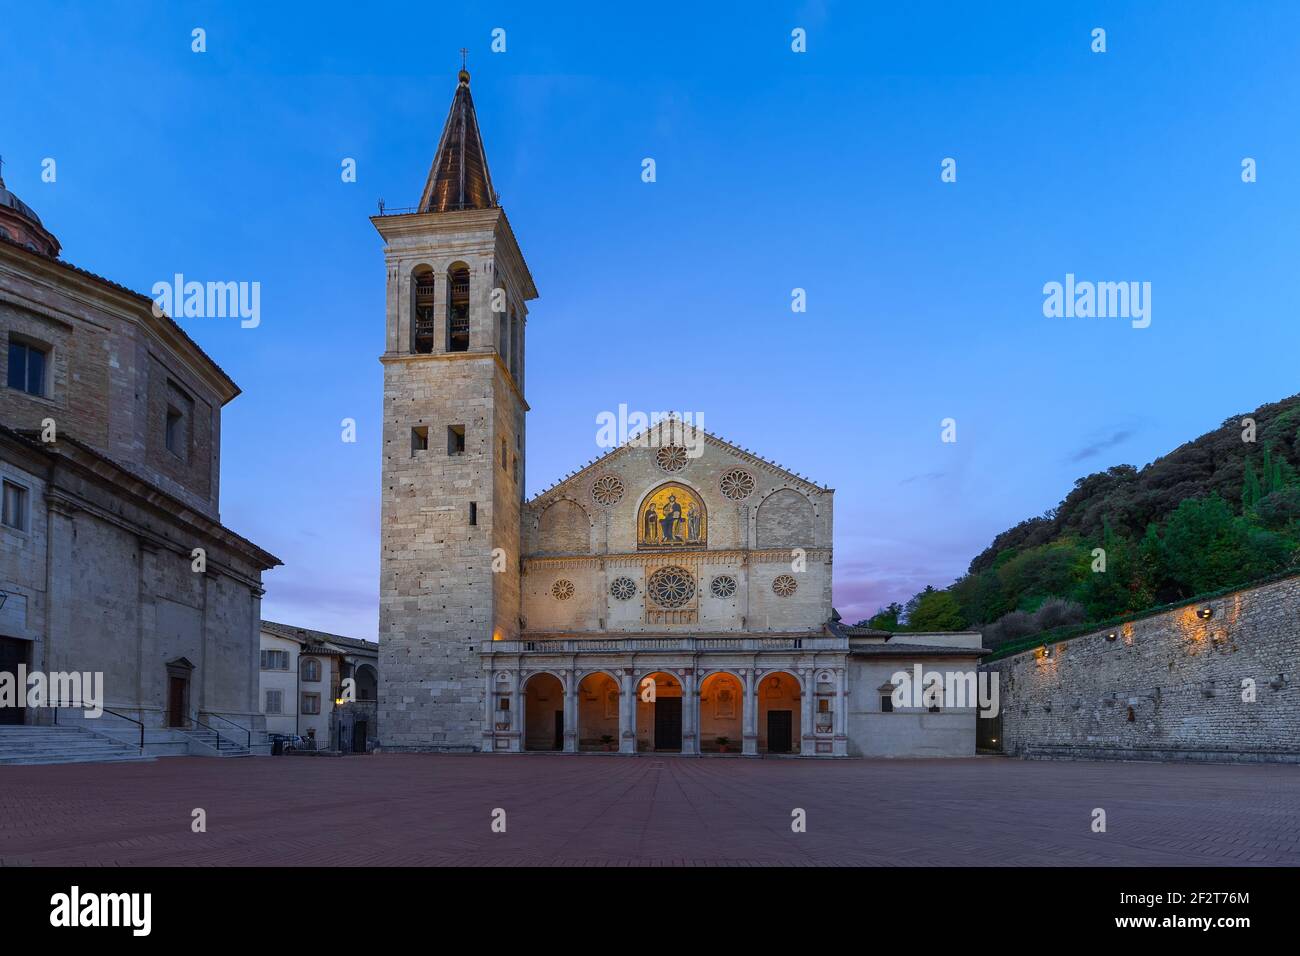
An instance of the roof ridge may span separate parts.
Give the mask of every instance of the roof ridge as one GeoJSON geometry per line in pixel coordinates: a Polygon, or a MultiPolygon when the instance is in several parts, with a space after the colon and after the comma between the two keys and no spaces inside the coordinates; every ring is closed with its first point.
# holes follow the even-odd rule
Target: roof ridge
{"type": "Polygon", "coordinates": [[[553,482],[531,498],[525,500],[527,504],[532,504],[570,480],[615,455],[633,447],[655,428],[662,429],[666,422],[682,422],[684,427],[697,431],[707,439],[724,446],[756,466],[769,466],[807,486],[823,491],[834,491],[829,485],[822,485],[788,468],[772,459],[768,459],[721,436],[711,432],[702,425],[685,423],[676,412],[633,433],[622,443],[553,482]]]}

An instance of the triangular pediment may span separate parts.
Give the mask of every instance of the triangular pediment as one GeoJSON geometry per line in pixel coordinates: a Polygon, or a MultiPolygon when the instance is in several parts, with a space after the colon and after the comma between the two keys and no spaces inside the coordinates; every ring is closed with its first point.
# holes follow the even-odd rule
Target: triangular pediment
{"type": "MultiPolygon", "coordinates": [[[[528,501],[529,506],[544,506],[554,499],[567,497],[580,498],[589,485],[628,456],[637,455],[656,457],[664,448],[683,447],[689,453],[698,449],[700,456],[719,452],[733,458],[741,465],[795,487],[807,494],[814,494],[833,490],[750,450],[728,441],[680,418],[664,418],[646,428],[637,430],[617,447],[561,479],[528,501]]],[[[665,469],[665,475],[670,478],[675,473],[665,469]]]]}

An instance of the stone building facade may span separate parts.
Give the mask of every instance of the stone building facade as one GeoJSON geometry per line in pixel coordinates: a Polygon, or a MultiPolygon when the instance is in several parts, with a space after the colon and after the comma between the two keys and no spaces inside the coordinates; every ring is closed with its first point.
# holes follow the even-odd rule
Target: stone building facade
{"type": "Polygon", "coordinates": [[[831,757],[855,754],[974,753],[974,709],[937,715],[933,708],[889,707],[878,693],[882,668],[941,658],[973,669],[982,653],[978,635],[911,635],[907,646],[890,634],[844,628],[832,608],[833,491],[698,428],[686,416],[661,416],[638,435],[531,500],[524,499],[526,317],[537,290],[492,186],[466,74],[463,70],[421,201],[413,210],[382,210],[372,221],[386,243],[387,307],[384,395],[379,717],[385,749],[517,752],[527,750],[761,754],[831,757]]]}
{"type": "Polygon", "coordinates": [[[377,723],[378,649],[377,643],[269,621],[261,622],[260,697],[268,734],[309,737],[315,749],[366,753],[379,738],[377,723]],[[351,695],[345,693],[345,682],[351,680],[351,695]]]}
{"type": "MultiPolygon", "coordinates": [[[[1300,577],[1291,577],[1178,608],[992,662],[984,666],[998,673],[1002,699],[1000,746],[1005,752],[1028,757],[1060,758],[1179,759],[1300,762],[1300,689],[1295,676],[1300,653],[1300,577]]],[[[999,736],[991,726],[987,736],[999,736]]]]}
{"type": "MultiPolygon", "coordinates": [[[[0,535],[0,670],[102,672],[107,713],[93,726],[131,736],[138,721],[148,729],[150,747],[159,753],[190,752],[193,742],[175,733],[193,729],[194,722],[236,722],[241,743],[260,727],[257,656],[262,574],[279,560],[220,523],[220,409],[240,392],[235,384],[170,318],[154,314],[152,300],[56,258],[58,243],[32,221],[22,234],[13,217],[35,215],[22,203],[6,202],[0,186],[0,345],[9,357],[8,377],[0,391],[0,470],[6,499],[0,535]]],[[[55,711],[19,709],[0,712],[0,721],[29,724],[53,723],[55,711]]],[[[79,708],[57,712],[60,725],[79,720],[79,708]]]]}

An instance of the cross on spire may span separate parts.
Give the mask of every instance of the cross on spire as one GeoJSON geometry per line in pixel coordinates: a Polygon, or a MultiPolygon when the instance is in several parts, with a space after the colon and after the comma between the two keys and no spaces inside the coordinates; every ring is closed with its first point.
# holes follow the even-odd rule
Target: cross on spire
{"type": "Polygon", "coordinates": [[[467,56],[468,52],[469,52],[467,48],[461,48],[460,51],[462,58],[462,70],[466,69],[467,56]]]}

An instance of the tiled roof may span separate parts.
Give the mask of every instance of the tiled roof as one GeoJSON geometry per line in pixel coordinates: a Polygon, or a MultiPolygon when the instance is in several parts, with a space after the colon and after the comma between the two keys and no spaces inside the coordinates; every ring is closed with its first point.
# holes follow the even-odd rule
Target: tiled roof
{"type": "Polygon", "coordinates": [[[276,635],[313,644],[323,644],[328,643],[377,653],[379,646],[377,642],[369,641],[286,624],[262,620],[260,628],[276,635]]]}
{"type": "Polygon", "coordinates": [[[921,644],[881,644],[856,645],[850,648],[850,655],[857,656],[907,657],[937,656],[981,656],[991,653],[992,649],[979,647],[940,646],[921,644]]]}

